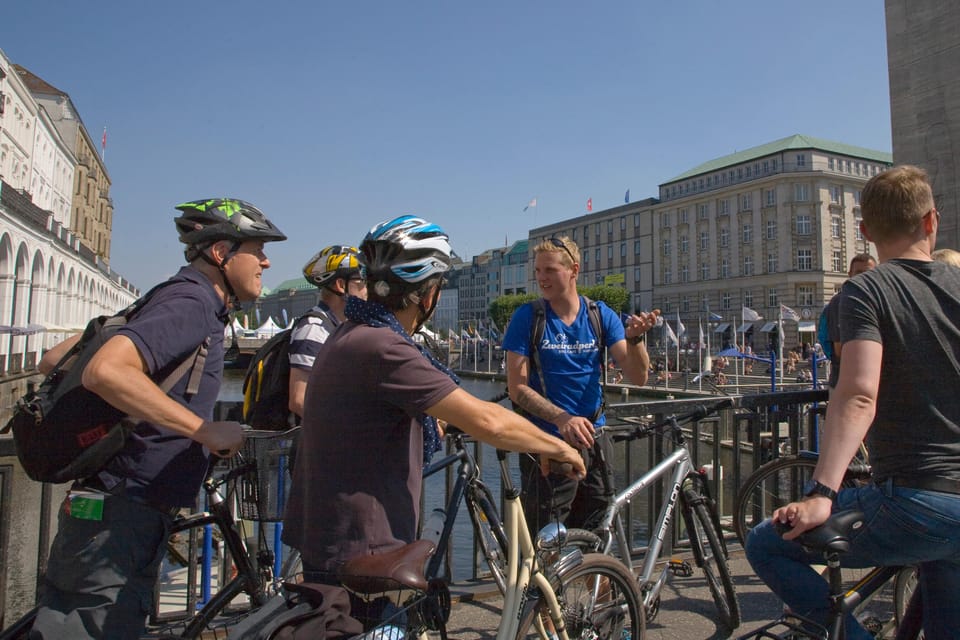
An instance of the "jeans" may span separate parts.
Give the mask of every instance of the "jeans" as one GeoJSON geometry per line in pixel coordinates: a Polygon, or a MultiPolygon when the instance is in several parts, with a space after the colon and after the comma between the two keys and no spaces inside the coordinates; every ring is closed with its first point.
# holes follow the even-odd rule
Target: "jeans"
{"type": "MultiPolygon", "coordinates": [[[[960,625],[960,501],[960,495],[893,487],[888,483],[840,491],[833,511],[856,509],[865,514],[865,526],[851,533],[851,549],[840,556],[841,566],[855,568],[894,565],[919,564],[924,613],[923,626],[927,640],[955,638],[960,625]]],[[[825,625],[829,614],[828,583],[809,565],[823,562],[823,554],[806,552],[797,542],[782,540],[768,519],[749,533],[746,544],[746,556],[757,575],[796,613],[825,625]]],[[[848,614],[846,624],[848,640],[868,639],[872,637],[848,614]]]]}

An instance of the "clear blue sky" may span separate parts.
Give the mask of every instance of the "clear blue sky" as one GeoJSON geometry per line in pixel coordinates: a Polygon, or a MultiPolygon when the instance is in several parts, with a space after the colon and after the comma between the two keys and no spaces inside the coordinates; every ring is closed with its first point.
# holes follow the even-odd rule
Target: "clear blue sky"
{"type": "Polygon", "coordinates": [[[176,270],[182,259],[172,221],[176,202],[227,194],[254,202],[292,238],[268,249],[274,267],[263,278],[269,287],[296,275],[311,254],[331,243],[358,243],[373,224],[402,213],[415,213],[443,226],[464,258],[526,236],[528,229],[585,213],[588,197],[596,211],[622,204],[626,188],[634,201],[656,195],[658,184],[709,159],[798,133],[885,151],[892,150],[883,0],[772,2],[768,0],[612,1],[362,2],[209,0],[185,2],[7,0],[3,4],[0,45],[8,57],[70,94],[94,140],[108,127],[106,158],[115,208],[111,265],[143,289],[176,270]],[[536,196],[539,207],[520,212],[536,196]]]}

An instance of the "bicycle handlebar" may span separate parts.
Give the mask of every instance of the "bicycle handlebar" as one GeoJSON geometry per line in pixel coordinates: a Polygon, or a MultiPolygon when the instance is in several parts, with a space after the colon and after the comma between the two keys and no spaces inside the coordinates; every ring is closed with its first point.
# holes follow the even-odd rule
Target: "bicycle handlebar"
{"type": "Polygon", "coordinates": [[[624,433],[616,433],[612,435],[613,442],[619,442],[637,439],[669,427],[673,428],[685,424],[701,420],[725,408],[733,407],[733,399],[725,398],[711,405],[697,405],[693,410],[679,415],[673,414],[659,422],[645,425],[640,425],[624,433]]]}

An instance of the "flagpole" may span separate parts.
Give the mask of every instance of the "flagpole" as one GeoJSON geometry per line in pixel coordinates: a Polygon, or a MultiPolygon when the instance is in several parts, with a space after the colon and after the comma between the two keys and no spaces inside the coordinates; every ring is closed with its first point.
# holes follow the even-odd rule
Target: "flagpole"
{"type": "Polygon", "coordinates": [[[779,387],[782,391],[784,383],[783,347],[784,338],[784,334],[782,326],[783,319],[782,318],[782,306],[778,308],[778,351],[780,380],[779,387]]]}
{"type": "Polygon", "coordinates": [[[668,326],[666,319],[663,319],[663,330],[664,354],[665,358],[664,369],[665,378],[664,382],[665,386],[665,390],[669,388],[669,349],[668,326]]]}
{"type": "Polygon", "coordinates": [[[698,351],[697,349],[698,357],[698,391],[702,393],[703,362],[702,357],[703,341],[702,322],[702,318],[698,313],[698,351]]]}

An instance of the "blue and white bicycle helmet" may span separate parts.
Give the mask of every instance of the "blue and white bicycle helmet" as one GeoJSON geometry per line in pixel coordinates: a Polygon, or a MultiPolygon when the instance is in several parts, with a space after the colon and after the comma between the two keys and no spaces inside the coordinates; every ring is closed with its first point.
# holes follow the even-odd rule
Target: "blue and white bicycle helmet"
{"type": "Polygon", "coordinates": [[[361,245],[360,250],[367,269],[368,282],[383,291],[388,284],[399,284],[404,292],[414,290],[430,278],[441,277],[450,270],[452,263],[452,251],[447,234],[437,225],[412,215],[405,215],[376,225],[368,232],[361,245]]]}

